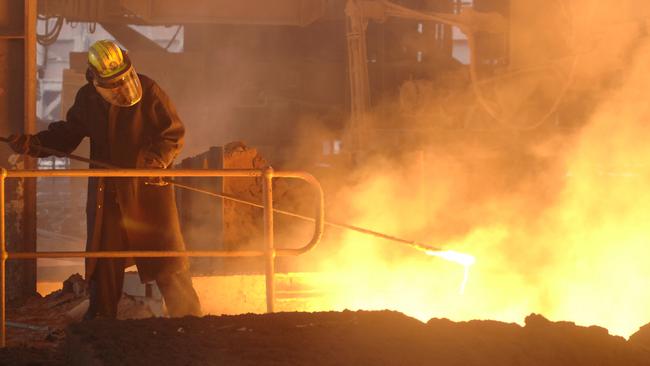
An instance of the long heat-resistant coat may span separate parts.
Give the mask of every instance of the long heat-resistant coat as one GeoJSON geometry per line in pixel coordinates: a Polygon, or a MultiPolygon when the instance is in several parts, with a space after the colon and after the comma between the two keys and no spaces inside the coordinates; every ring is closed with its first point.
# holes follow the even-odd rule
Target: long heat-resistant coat
{"type": "MultiPolygon", "coordinates": [[[[144,161],[154,159],[168,168],[183,145],[184,127],[167,95],[154,81],[143,75],[139,75],[143,90],[143,96],[140,102],[131,107],[116,107],[104,101],[91,84],[84,85],[77,93],[74,104],[67,113],[67,120],[51,123],[47,129],[36,135],[43,146],[70,154],[85,137],[89,137],[91,147],[90,158],[124,168],[145,168],[144,161]]],[[[129,250],[185,250],[180,228],[172,185],[164,186],[144,185],[145,178],[90,178],[88,188],[87,215],[87,251],[99,250],[103,230],[119,230],[120,228],[102,227],[103,202],[107,179],[113,180],[127,238],[129,250]]],[[[158,275],[187,269],[187,258],[137,260],[140,276],[143,281],[154,280],[158,275]]],[[[86,278],[90,278],[97,260],[86,259],[86,278]]]]}

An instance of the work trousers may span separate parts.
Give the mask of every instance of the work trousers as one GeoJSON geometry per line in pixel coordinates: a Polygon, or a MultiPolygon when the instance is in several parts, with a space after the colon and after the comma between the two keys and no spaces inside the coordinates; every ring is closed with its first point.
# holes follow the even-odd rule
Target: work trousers
{"type": "MultiPolygon", "coordinates": [[[[116,318],[118,304],[123,292],[124,271],[127,258],[99,258],[89,281],[89,292],[90,302],[88,311],[86,315],[87,319],[98,316],[116,318]]],[[[191,276],[188,270],[172,273],[160,272],[165,274],[159,276],[156,281],[164,300],[169,317],[180,317],[188,315],[201,316],[200,304],[198,296],[193,287],[191,276]]],[[[109,185],[105,192],[101,245],[99,250],[130,250],[128,243],[119,206],[116,202],[114,190],[109,185]]],[[[136,267],[138,262],[136,257],[136,267]]]]}

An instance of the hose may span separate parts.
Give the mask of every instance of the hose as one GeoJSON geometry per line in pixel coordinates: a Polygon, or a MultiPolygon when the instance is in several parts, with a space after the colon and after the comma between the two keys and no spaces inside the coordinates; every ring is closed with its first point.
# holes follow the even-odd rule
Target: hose
{"type": "MultiPolygon", "coordinates": [[[[529,124],[525,126],[515,125],[502,116],[500,112],[496,110],[491,106],[486,97],[481,85],[487,82],[486,80],[479,80],[478,71],[477,46],[474,31],[465,25],[459,27],[467,37],[470,56],[470,77],[473,91],[477,101],[482,108],[493,120],[497,121],[500,125],[510,129],[519,130],[531,130],[540,126],[550,117],[556,112],[567,93],[573,83],[579,60],[577,52],[573,54],[568,75],[565,82],[562,86],[553,103],[543,116],[533,123],[529,124]]],[[[564,16],[569,20],[571,19],[571,14],[563,2],[563,0],[555,0],[559,5],[564,16]]],[[[575,43],[576,39],[576,31],[574,25],[571,23],[571,43],[575,43]]],[[[507,73],[505,77],[520,73],[527,72],[524,70],[517,70],[516,73],[507,73]]],[[[501,79],[505,76],[501,76],[494,79],[501,79]]]]}
{"type": "Polygon", "coordinates": [[[45,34],[37,34],[37,42],[43,46],[47,46],[51,45],[56,42],[63,27],[64,21],[63,16],[58,16],[55,23],[54,27],[50,32],[49,27],[49,18],[44,18],[45,24],[45,34]]]}

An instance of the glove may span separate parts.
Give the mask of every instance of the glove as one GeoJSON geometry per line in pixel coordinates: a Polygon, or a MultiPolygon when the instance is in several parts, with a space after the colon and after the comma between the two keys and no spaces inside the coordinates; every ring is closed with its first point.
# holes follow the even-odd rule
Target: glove
{"type": "MultiPolygon", "coordinates": [[[[168,185],[169,183],[163,180],[163,177],[147,177],[145,181],[145,185],[150,185],[162,187],[168,185]]],[[[147,159],[144,163],[144,169],[163,169],[165,168],[164,164],[157,160],[153,160],[147,159]]]]}
{"type": "Polygon", "coordinates": [[[8,143],[11,149],[15,152],[19,154],[29,154],[30,152],[37,151],[38,147],[40,143],[37,137],[33,135],[27,134],[21,134],[19,135],[12,135],[8,137],[8,143]]]}

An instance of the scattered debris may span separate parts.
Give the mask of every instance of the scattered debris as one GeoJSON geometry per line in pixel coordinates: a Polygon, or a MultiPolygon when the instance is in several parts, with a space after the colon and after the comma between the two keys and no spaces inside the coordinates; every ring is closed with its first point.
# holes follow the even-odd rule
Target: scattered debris
{"type": "Polygon", "coordinates": [[[49,327],[45,326],[39,326],[22,323],[9,321],[5,321],[7,322],[5,323],[7,327],[12,327],[16,328],[25,329],[36,331],[49,331],[49,327]]]}

